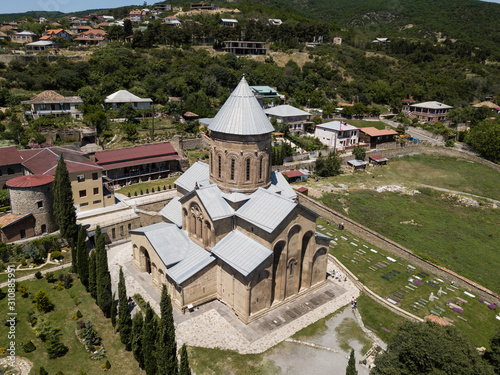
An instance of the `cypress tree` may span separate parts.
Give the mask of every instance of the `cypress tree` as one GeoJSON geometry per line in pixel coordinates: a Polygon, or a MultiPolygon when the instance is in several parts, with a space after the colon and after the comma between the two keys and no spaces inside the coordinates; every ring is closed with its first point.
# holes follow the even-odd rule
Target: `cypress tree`
{"type": "Polygon", "coordinates": [[[143,317],[141,312],[137,312],[134,316],[132,320],[132,351],[141,369],[144,369],[143,343],[143,317]]]}
{"type": "Polygon", "coordinates": [[[185,344],[183,344],[181,350],[181,357],[179,375],[191,375],[191,370],[189,364],[187,349],[185,344]]]}
{"type": "Polygon", "coordinates": [[[120,336],[122,343],[126,345],[126,350],[131,350],[131,337],[132,321],[128,303],[124,275],[121,267],[120,269],[119,275],[118,294],[119,301],[118,312],[119,316],[118,323],[118,328],[120,336]]]}
{"type": "Polygon", "coordinates": [[[143,351],[144,369],[147,375],[157,375],[156,354],[157,323],[157,320],[152,309],[148,303],[146,307],[143,329],[143,351]]]}
{"type": "Polygon", "coordinates": [[[91,250],[89,258],[89,291],[93,298],[95,299],[97,298],[96,271],[96,252],[95,250],[91,250]]]}
{"type": "Polygon", "coordinates": [[[96,229],[96,267],[97,303],[107,319],[110,315],[112,300],[111,279],[108,267],[108,262],[106,248],[105,250],[104,236],[101,232],[99,225],[96,229]]]}
{"type": "Polygon", "coordinates": [[[157,357],[158,375],[174,375],[178,373],[177,349],[175,337],[175,331],[172,310],[171,300],[165,284],[163,286],[160,304],[161,315],[157,347],[158,353],[157,357]]]}
{"type": "Polygon", "coordinates": [[[116,326],[117,320],[116,322],[117,312],[117,305],[115,299],[115,293],[113,293],[112,302],[110,312],[110,316],[112,325],[115,329],[115,333],[116,331],[116,326]]]}
{"type": "Polygon", "coordinates": [[[77,251],[77,247],[73,245],[74,246],[71,246],[72,265],[72,272],[76,274],[78,273],[77,259],[78,259],[77,251]]]}
{"type": "Polygon", "coordinates": [[[350,355],[349,362],[348,360],[348,365],[346,369],[346,375],[357,375],[358,373],[356,369],[356,365],[354,351],[352,348],[350,355]]]}
{"type": "Polygon", "coordinates": [[[78,232],[78,228],[76,224],[76,214],[69,175],[64,159],[63,155],[61,155],[56,168],[54,179],[54,200],[53,209],[55,220],[60,230],[61,235],[73,246],[76,242],[78,232]]]}
{"type": "Polygon", "coordinates": [[[77,249],[77,262],[79,266],[78,271],[79,276],[82,283],[85,287],[86,291],[88,291],[89,283],[89,267],[88,252],[85,240],[85,233],[83,227],[81,226],[78,234],[77,249]]]}

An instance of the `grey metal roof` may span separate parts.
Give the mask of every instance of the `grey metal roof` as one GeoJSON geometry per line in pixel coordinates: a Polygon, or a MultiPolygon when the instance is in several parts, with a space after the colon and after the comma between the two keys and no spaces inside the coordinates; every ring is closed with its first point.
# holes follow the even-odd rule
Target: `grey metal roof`
{"type": "Polygon", "coordinates": [[[207,187],[205,187],[195,190],[195,191],[212,220],[217,220],[234,215],[234,211],[228,203],[224,199],[220,190],[217,185],[214,184],[207,187]]]}
{"type": "Polygon", "coordinates": [[[364,161],[360,160],[353,159],[355,160],[350,160],[346,163],[353,165],[354,166],[362,166],[368,164],[364,161]]]}
{"type": "Polygon", "coordinates": [[[151,244],[167,268],[168,267],[183,260],[191,245],[191,241],[188,237],[185,231],[180,230],[175,224],[167,223],[158,223],[149,226],[133,230],[131,233],[138,234],[144,234],[151,244]]]}
{"type": "Polygon", "coordinates": [[[188,191],[194,190],[196,182],[200,182],[209,179],[209,165],[205,163],[199,161],[194,164],[179,177],[175,182],[176,185],[181,187],[188,191]]]}
{"type": "Polygon", "coordinates": [[[147,102],[151,103],[153,99],[147,98],[141,98],[131,93],[126,90],[120,90],[106,97],[104,101],[106,103],[124,103],[143,102],[147,102]]]}
{"type": "Polygon", "coordinates": [[[331,240],[332,240],[332,238],[323,234],[319,232],[315,232],[315,237],[320,238],[331,240]]]}
{"type": "Polygon", "coordinates": [[[341,121],[331,121],[331,122],[319,124],[315,126],[319,128],[327,129],[339,132],[340,131],[346,131],[357,130],[358,128],[341,121]]]}
{"type": "Polygon", "coordinates": [[[173,266],[164,271],[179,285],[216,260],[216,258],[207,251],[192,242],[191,245],[184,259],[173,266]]]}
{"type": "Polygon", "coordinates": [[[310,113],[289,105],[280,105],[264,110],[264,112],[268,115],[282,117],[311,115],[310,114],[310,113]]]}
{"type": "Polygon", "coordinates": [[[179,201],[180,197],[176,196],[162,208],[159,213],[164,217],[170,221],[178,226],[179,228],[182,227],[182,206],[179,201]]]}
{"type": "Polygon", "coordinates": [[[277,227],[290,213],[297,205],[293,200],[271,192],[260,187],[256,192],[253,193],[249,201],[245,203],[237,210],[236,215],[237,216],[253,224],[270,233],[272,233],[277,227]]]}
{"type": "Polygon", "coordinates": [[[285,197],[290,199],[294,199],[297,195],[295,191],[284,177],[280,172],[273,171],[271,174],[271,184],[267,190],[274,193],[278,193],[285,197]]]}
{"type": "Polygon", "coordinates": [[[209,126],[214,119],[215,118],[202,118],[198,120],[201,125],[209,126]]]}
{"type": "Polygon", "coordinates": [[[238,230],[234,230],[221,240],[212,250],[215,255],[246,277],[271,255],[272,255],[272,251],[256,241],[247,236],[238,230]]]}
{"type": "Polygon", "coordinates": [[[451,109],[454,107],[435,101],[430,101],[426,102],[420,103],[410,105],[410,107],[414,108],[418,108],[437,109],[451,109]]]}
{"type": "Polygon", "coordinates": [[[56,44],[52,41],[48,41],[42,40],[43,41],[38,41],[26,44],[26,46],[48,46],[56,44]]]}
{"type": "Polygon", "coordinates": [[[256,135],[270,133],[274,131],[273,127],[254,95],[244,76],[243,78],[219,111],[209,126],[209,130],[227,134],[246,135],[256,135]]]}
{"type": "Polygon", "coordinates": [[[252,196],[242,193],[237,192],[234,192],[230,193],[222,193],[223,197],[228,201],[235,203],[236,203],[248,200],[252,196]]]}

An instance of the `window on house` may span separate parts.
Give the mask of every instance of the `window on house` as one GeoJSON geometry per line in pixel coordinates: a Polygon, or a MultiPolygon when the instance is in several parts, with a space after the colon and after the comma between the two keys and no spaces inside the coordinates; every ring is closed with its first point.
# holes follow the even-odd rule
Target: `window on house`
{"type": "Polygon", "coordinates": [[[99,193],[99,188],[97,187],[98,188],[93,188],[93,191],[94,195],[100,194],[99,193]]]}
{"type": "Polygon", "coordinates": [[[94,206],[96,204],[100,204],[101,202],[101,200],[95,200],[97,201],[93,201],[94,206]]]}
{"type": "Polygon", "coordinates": [[[235,176],[235,159],[231,159],[231,180],[234,180],[235,176]]]}
{"type": "Polygon", "coordinates": [[[78,175],[77,177],[77,181],[80,182],[84,182],[85,180],[85,175],[78,175]]]}
{"type": "Polygon", "coordinates": [[[112,228],[112,239],[115,239],[116,237],[116,232],[115,228],[112,228]]]}
{"type": "Polygon", "coordinates": [[[89,203],[87,202],[80,204],[80,207],[84,207],[88,206],[89,203]]]}
{"type": "Polygon", "coordinates": [[[250,159],[247,159],[246,162],[246,180],[249,181],[250,179],[250,159]]]}
{"type": "Polygon", "coordinates": [[[79,192],[79,197],[86,197],[86,190],[82,190],[80,191],[79,192]]]}
{"type": "Polygon", "coordinates": [[[122,224],[120,227],[120,235],[123,236],[124,234],[124,228],[122,224]]]}
{"type": "Polygon", "coordinates": [[[129,232],[132,228],[131,223],[128,223],[128,230],[129,232]]]}
{"type": "Polygon", "coordinates": [[[38,208],[42,208],[43,206],[43,201],[38,201],[37,204],[38,208]]]}
{"type": "Polygon", "coordinates": [[[220,154],[218,157],[218,177],[221,178],[221,174],[222,162],[220,154]]]}
{"type": "Polygon", "coordinates": [[[97,180],[98,178],[98,174],[99,173],[96,172],[92,173],[92,178],[93,180],[97,180]]]}
{"type": "Polygon", "coordinates": [[[46,226],[46,224],[42,224],[41,228],[41,232],[44,233],[48,232],[47,231],[46,226]]]}
{"type": "Polygon", "coordinates": [[[26,233],[25,229],[21,229],[20,232],[20,237],[22,238],[26,238],[26,233]]]}

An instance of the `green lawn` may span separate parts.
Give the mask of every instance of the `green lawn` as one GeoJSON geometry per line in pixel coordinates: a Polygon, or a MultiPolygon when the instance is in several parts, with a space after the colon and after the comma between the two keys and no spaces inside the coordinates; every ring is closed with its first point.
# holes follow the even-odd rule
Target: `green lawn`
{"type": "Polygon", "coordinates": [[[345,123],[355,126],[359,128],[372,127],[382,130],[386,128],[384,127],[388,125],[381,121],[371,121],[361,120],[349,119],[344,121],[347,122],[345,123]]]}
{"type": "MultiPolygon", "coordinates": [[[[413,291],[407,288],[408,282],[409,276],[421,274],[423,270],[417,268],[408,276],[407,271],[407,262],[360,239],[346,232],[340,232],[321,219],[317,222],[326,228],[325,232],[333,234],[337,239],[335,247],[329,251],[353,273],[358,277],[359,281],[383,298],[389,297],[394,293],[400,293],[404,296],[400,302],[399,307],[421,318],[431,314],[431,310],[438,313],[442,316],[453,320],[453,324],[463,331],[477,346],[487,346],[492,332],[496,330],[497,324],[494,312],[476,298],[472,298],[465,295],[464,290],[459,288],[455,291],[447,289],[450,283],[437,281],[433,275],[421,277],[424,284],[413,291]],[[412,305],[420,299],[428,300],[431,293],[437,296],[438,289],[426,283],[432,280],[436,281],[435,285],[442,287],[447,294],[442,296],[436,301],[427,303],[425,306],[415,309],[412,305]],[[456,302],[456,296],[469,301],[462,306],[464,310],[463,314],[459,314],[447,307],[446,302],[451,301],[456,302]],[[369,268],[383,261],[389,263],[387,267],[373,270],[369,268]],[[381,278],[392,271],[396,276],[388,280],[381,278]],[[396,262],[388,261],[387,256],[394,258],[396,262]],[[441,312],[436,306],[446,311],[441,312]],[[462,317],[468,321],[461,320],[458,316],[462,317]],[[347,240],[342,239],[343,235],[347,240]]],[[[390,335],[379,327],[384,327],[392,331],[403,320],[383,316],[390,311],[382,305],[375,313],[370,312],[378,303],[365,296],[370,307],[366,308],[364,300],[358,301],[360,312],[367,314],[367,320],[363,317],[365,324],[377,330],[377,335],[386,340],[390,335]]]]}
{"type": "Polygon", "coordinates": [[[128,186],[123,187],[115,191],[126,196],[130,193],[132,198],[135,194],[140,195],[141,188],[144,194],[146,193],[146,189],[149,189],[149,192],[151,192],[153,187],[157,192],[159,187],[163,191],[164,185],[168,190],[169,186],[174,189],[174,182],[179,177],[171,177],[167,178],[159,179],[148,182],[139,183],[128,186]]]}
{"type": "MultiPolygon", "coordinates": [[[[103,374],[103,369],[99,366],[109,360],[111,364],[110,374],[142,374],[131,352],[126,352],[118,334],[115,334],[109,319],[105,319],[92,298],[84,289],[80,282],[73,276],[75,280],[71,289],[59,291],[53,289],[54,284],[50,284],[44,279],[33,281],[27,281],[21,282],[28,286],[30,293],[34,294],[40,289],[44,289],[49,295],[55,306],[54,310],[45,314],[53,325],[61,331],[61,341],[70,349],[64,357],[49,360],[46,349],[47,345],[36,337],[27,319],[28,311],[32,309],[36,310],[31,298],[23,298],[18,295],[16,301],[16,309],[18,321],[16,328],[17,355],[24,357],[33,362],[34,366],[30,374],[38,373],[40,366],[43,366],[51,375],[61,371],[66,374],[79,374],[81,369],[90,374],[103,374]],[[84,321],[91,320],[102,339],[106,352],[106,357],[98,361],[91,360],[83,345],[78,340],[75,334],[76,322],[71,318],[78,310],[82,312],[84,321]],[[30,353],[24,353],[21,344],[27,340],[32,340],[37,349],[30,353]],[[81,302],[77,308],[70,297],[69,291],[78,296],[81,302]]],[[[0,324],[0,347],[7,347],[7,326],[0,324]]],[[[0,311],[7,312],[7,297],[0,301],[0,311]]]]}

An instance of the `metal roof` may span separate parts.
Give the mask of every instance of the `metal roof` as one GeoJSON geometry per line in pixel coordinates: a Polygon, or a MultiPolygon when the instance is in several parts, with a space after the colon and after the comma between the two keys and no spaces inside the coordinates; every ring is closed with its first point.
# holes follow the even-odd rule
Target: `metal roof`
{"type": "Polygon", "coordinates": [[[184,259],[173,266],[165,270],[166,274],[174,280],[179,285],[216,260],[216,258],[207,251],[195,244],[191,241],[189,249],[184,259]]]}
{"type": "Polygon", "coordinates": [[[39,40],[39,41],[28,43],[27,42],[26,46],[50,46],[55,44],[57,44],[52,41],[43,40],[39,40]]]}
{"type": "Polygon", "coordinates": [[[271,250],[236,229],[222,239],[212,250],[215,255],[246,277],[269,257],[274,253],[271,250]]]}
{"type": "Polygon", "coordinates": [[[349,160],[347,163],[357,167],[360,166],[361,166],[368,164],[364,161],[360,160],[349,160]]]}
{"type": "Polygon", "coordinates": [[[153,103],[152,99],[148,98],[141,98],[131,93],[126,90],[120,90],[106,97],[104,101],[106,103],[123,103],[142,102],[146,102],[153,103]]]}
{"type": "Polygon", "coordinates": [[[222,193],[216,184],[214,184],[207,187],[200,188],[195,191],[201,201],[207,212],[213,221],[234,215],[234,211],[228,203],[224,199],[222,193]]]}
{"type": "Polygon", "coordinates": [[[316,125],[317,128],[321,128],[335,131],[339,132],[340,131],[346,131],[357,130],[358,128],[341,121],[334,121],[330,122],[316,125]]]}
{"type": "Polygon", "coordinates": [[[202,162],[198,161],[194,164],[179,177],[175,182],[176,185],[188,191],[195,189],[196,182],[200,182],[205,180],[209,180],[209,165],[202,162]]]}
{"type": "Polygon", "coordinates": [[[169,201],[160,211],[159,213],[168,220],[175,224],[180,228],[182,227],[182,206],[179,201],[180,197],[176,196],[169,201]]]}
{"type": "Polygon", "coordinates": [[[264,112],[268,115],[282,117],[296,116],[311,115],[311,114],[305,111],[299,109],[295,107],[288,105],[280,105],[264,110],[264,112]]]}
{"type": "Polygon", "coordinates": [[[168,267],[177,263],[184,259],[190,247],[192,242],[184,231],[180,230],[175,224],[167,223],[158,223],[148,226],[132,230],[131,233],[138,234],[144,234],[167,268],[168,267]]]}
{"type": "Polygon", "coordinates": [[[293,200],[296,196],[295,192],[288,182],[280,172],[273,171],[271,174],[271,184],[267,190],[274,193],[278,193],[285,197],[293,200]]]}
{"type": "Polygon", "coordinates": [[[315,237],[325,239],[332,240],[332,238],[319,232],[315,232],[315,237]]]}
{"type": "Polygon", "coordinates": [[[297,205],[294,201],[290,199],[269,191],[262,188],[260,188],[255,192],[253,193],[249,201],[243,204],[236,212],[236,216],[255,225],[269,233],[272,233],[278,226],[290,213],[297,205]]]}
{"type": "Polygon", "coordinates": [[[271,133],[275,130],[258,102],[244,77],[243,78],[219,111],[209,126],[209,130],[227,134],[244,135],[255,135],[271,133]]]}
{"type": "Polygon", "coordinates": [[[426,102],[420,103],[410,105],[410,107],[414,108],[418,108],[437,109],[451,109],[454,107],[435,101],[430,101],[426,102]]]}
{"type": "Polygon", "coordinates": [[[249,195],[242,193],[237,192],[233,192],[231,193],[222,193],[222,196],[228,201],[235,203],[241,202],[250,199],[250,195],[249,195]]]}

